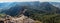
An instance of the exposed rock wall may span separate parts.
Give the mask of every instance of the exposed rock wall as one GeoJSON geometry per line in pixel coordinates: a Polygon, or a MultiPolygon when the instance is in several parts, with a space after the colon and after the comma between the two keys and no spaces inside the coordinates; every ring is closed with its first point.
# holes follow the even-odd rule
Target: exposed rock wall
{"type": "MultiPolygon", "coordinates": [[[[4,21],[4,23],[34,23],[34,20],[27,17],[22,14],[21,14],[21,17],[11,17],[11,16],[9,16],[7,17],[6,15],[6,18],[4,20],[2,19],[0,19],[4,21]],[[10,17],[8,18],[8,17],[10,17]]],[[[1,23],[1,22],[0,22],[1,23]]]]}

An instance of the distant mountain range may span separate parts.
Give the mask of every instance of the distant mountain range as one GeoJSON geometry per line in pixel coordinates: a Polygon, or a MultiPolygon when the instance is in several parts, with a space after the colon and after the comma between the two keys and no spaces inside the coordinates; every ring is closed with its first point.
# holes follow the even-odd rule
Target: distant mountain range
{"type": "Polygon", "coordinates": [[[48,2],[51,4],[54,6],[55,6],[60,8],[60,2],[48,2]]]}
{"type": "MultiPolygon", "coordinates": [[[[12,16],[16,15],[20,12],[25,9],[25,8],[34,12],[45,13],[55,13],[55,12],[59,13],[60,11],[59,7],[60,9],[59,5],[60,7],[60,3],[56,2],[10,2],[8,3],[0,3],[0,11],[1,13],[5,13],[12,16]]],[[[26,13],[25,12],[25,14],[26,14],[26,13]]]]}

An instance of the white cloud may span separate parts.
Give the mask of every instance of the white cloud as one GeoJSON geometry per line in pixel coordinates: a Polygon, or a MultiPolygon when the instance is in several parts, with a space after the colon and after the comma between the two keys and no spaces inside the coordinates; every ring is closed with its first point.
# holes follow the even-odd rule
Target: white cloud
{"type": "Polygon", "coordinates": [[[26,2],[35,1],[39,1],[37,0],[0,0],[0,2],[26,2]]]}
{"type": "Polygon", "coordinates": [[[41,2],[60,2],[60,0],[38,0],[41,2]]]}

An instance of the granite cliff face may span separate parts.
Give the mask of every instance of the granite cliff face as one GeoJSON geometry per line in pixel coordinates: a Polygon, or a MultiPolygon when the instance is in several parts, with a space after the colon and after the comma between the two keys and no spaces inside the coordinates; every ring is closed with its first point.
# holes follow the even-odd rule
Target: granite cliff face
{"type": "Polygon", "coordinates": [[[0,19],[0,23],[32,23],[36,22],[34,20],[27,17],[22,14],[20,17],[12,17],[7,15],[5,19],[4,18],[0,19]],[[9,18],[8,19],[8,17],[9,17],[9,18]],[[3,22],[1,22],[1,21],[2,21],[3,22]]]}

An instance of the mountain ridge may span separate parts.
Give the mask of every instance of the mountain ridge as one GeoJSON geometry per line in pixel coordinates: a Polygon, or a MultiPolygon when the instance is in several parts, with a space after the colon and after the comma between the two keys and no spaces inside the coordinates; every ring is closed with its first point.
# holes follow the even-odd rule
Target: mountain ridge
{"type": "Polygon", "coordinates": [[[12,15],[16,14],[15,15],[19,14],[17,13],[20,12],[20,7],[22,10],[25,9],[26,7],[26,9],[35,11],[40,12],[44,12],[44,13],[48,12],[52,12],[55,11],[55,8],[58,12],[59,8],[60,7],[56,7],[51,4],[52,3],[46,2],[40,2],[42,3],[38,2],[20,2],[16,3],[18,2],[12,2],[14,3],[10,4],[11,6],[8,10],[2,11],[5,13],[12,16],[12,15]],[[23,8],[23,9],[22,9],[22,8],[23,8]]]}

